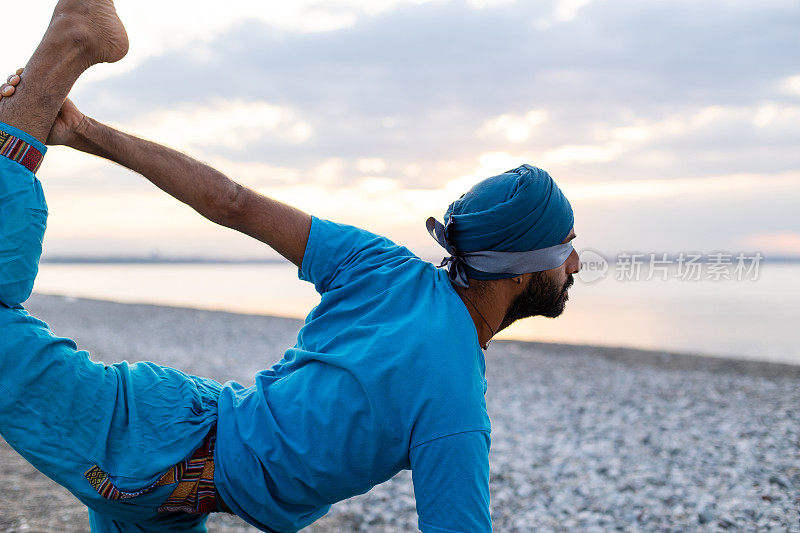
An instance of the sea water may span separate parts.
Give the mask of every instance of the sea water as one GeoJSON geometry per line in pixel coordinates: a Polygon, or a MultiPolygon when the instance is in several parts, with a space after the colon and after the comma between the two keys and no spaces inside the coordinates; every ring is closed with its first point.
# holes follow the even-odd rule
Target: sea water
{"type": "MultiPolygon", "coordinates": [[[[495,338],[644,348],[800,364],[800,263],[762,263],[756,279],[709,281],[684,281],[676,277],[630,280],[622,280],[613,275],[588,283],[575,278],[563,315],[555,319],[537,317],[518,321],[495,338]]],[[[303,318],[320,300],[311,283],[299,280],[296,267],[287,262],[258,264],[106,264],[84,263],[62,264],[42,263],[35,290],[41,293],[117,301],[155,304],[303,318]]]]}

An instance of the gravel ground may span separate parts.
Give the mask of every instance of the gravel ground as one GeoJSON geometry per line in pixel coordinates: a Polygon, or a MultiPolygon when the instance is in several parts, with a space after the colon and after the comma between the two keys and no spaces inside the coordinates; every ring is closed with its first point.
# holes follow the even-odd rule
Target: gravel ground
{"type": "MultiPolygon", "coordinates": [[[[488,406],[492,421],[491,490],[494,530],[507,532],[554,531],[800,531],[800,367],[626,349],[496,341],[487,352],[488,406]]],[[[138,305],[129,305],[37,295],[28,303],[31,313],[47,321],[56,333],[72,337],[98,361],[150,360],[222,381],[232,379],[251,385],[253,373],[279,359],[286,347],[293,345],[301,322],[289,319],[138,305]]],[[[1,531],[88,531],[87,511],[69,493],[34,470],[0,439],[1,531]]],[[[366,494],[335,505],[328,515],[304,531],[316,533],[356,531],[401,532],[416,530],[416,517],[410,473],[404,472],[366,494]]],[[[210,532],[256,531],[237,518],[215,515],[209,521],[210,532]]]]}

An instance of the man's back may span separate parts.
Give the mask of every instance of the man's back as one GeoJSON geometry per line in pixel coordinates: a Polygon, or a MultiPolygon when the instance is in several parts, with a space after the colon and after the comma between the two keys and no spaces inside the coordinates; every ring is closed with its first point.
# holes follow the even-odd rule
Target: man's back
{"type": "Polygon", "coordinates": [[[257,375],[255,386],[246,389],[235,383],[227,384],[220,398],[215,480],[221,494],[236,512],[252,523],[282,531],[298,530],[327,512],[331,503],[365,492],[401,471],[412,467],[421,529],[430,531],[490,529],[488,510],[488,457],[490,425],[485,406],[485,364],[471,317],[444,272],[387,239],[357,228],[314,218],[299,278],[312,282],[323,298],[308,316],[294,347],[288,349],[280,362],[257,375]]]}

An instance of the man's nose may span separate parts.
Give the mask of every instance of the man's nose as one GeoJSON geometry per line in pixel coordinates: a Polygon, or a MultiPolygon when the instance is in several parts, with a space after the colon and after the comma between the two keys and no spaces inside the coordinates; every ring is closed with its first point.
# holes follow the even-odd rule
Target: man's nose
{"type": "Polygon", "coordinates": [[[580,262],[579,257],[577,251],[573,250],[568,259],[568,274],[574,274],[580,272],[580,262]]]}

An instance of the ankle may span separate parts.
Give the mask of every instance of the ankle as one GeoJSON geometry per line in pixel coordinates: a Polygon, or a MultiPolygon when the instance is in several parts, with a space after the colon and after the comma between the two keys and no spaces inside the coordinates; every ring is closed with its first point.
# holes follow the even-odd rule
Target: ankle
{"type": "Polygon", "coordinates": [[[71,74],[80,74],[96,63],[91,57],[92,37],[90,28],[84,19],[73,14],[59,14],[54,16],[40,46],[56,51],[58,62],[62,68],[68,68],[71,74]]]}

